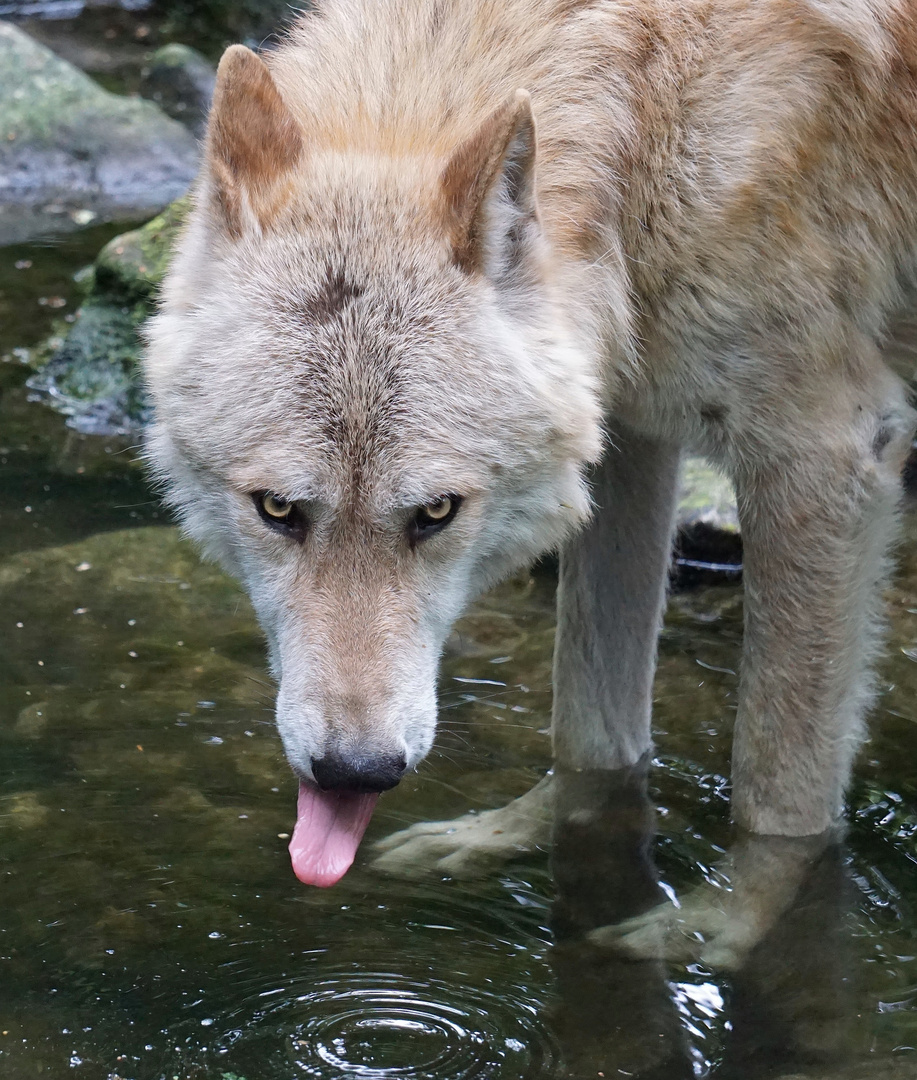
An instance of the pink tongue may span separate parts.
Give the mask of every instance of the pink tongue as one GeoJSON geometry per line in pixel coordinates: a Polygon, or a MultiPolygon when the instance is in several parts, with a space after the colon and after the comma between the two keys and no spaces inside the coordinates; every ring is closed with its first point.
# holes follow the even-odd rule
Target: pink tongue
{"type": "Polygon", "coordinates": [[[297,810],[297,821],[289,847],[294,872],[299,880],[306,884],[328,887],[337,883],[349,869],[373,812],[378,797],[377,793],[358,794],[322,791],[313,785],[300,783],[297,810]]]}

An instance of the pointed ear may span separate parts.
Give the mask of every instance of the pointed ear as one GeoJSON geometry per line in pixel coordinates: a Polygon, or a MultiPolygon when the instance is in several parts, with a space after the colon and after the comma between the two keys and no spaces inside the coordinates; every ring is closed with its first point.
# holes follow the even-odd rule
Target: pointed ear
{"type": "Polygon", "coordinates": [[[213,103],[208,124],[206,155],[218,209],[230,234],[238,238],[248,227],[265,229],[290,197],[293,169],[303,154],[303,139],[301,129],[285,105],[266,65],[255,53],[241,45],[233,45],[226,50],[219,65],[213,103]]]}
{"type": "Polygon", "coordinates": [[[456,150],[441,176],[455,260],[466,272],[506,270],[521,257],[526,233],[537,220],[534,186],[536,136],[529,94],[521,89],[511,101],[495,110],[456,150]]]}

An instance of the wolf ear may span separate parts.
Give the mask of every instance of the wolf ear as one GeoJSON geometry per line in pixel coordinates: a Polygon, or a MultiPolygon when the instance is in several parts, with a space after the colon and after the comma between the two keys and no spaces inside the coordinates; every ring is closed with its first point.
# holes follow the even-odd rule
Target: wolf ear
{"type": "Polygon", "coordinates": [[[248,228],[265,229],[290,196],[292,170],[303,153],[303,139],[301,129],[285,105],[266,65],[255,53],[241,45],[233,45],[226,50],[219,65],[213,103],[209,119],[206,146],[206,156],[212,181],[214,198],[229,233],[237,238],[248,228]]]}
{"type": "Polygon", "coordinates": [[[536,136],[529,94],[521,89],[511,101],[495,110],[457,149],[441,174],[455,263],[467,272],[482,271],[501,276],[516,266],[524,256],[527,236],[537,220],[534,181],[536,136]]]}

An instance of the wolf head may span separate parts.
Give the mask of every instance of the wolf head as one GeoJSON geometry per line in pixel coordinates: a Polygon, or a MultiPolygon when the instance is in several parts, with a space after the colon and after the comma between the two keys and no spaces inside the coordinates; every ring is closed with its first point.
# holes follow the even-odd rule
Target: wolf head
{"type": "Polygon", "coordinates": [[[413,153],[410,145],[383,144],[375,151],[316,138],[290,112],[264,62],[243,47],[232,47],[222,61],[196,204],[149,331],[146,373],[156,412],[147,451],[187,532],[244,583],[268,638],[272,667],[279,684],[277,722],[289,762],[308,787],[367,792],[390,786],[429,751],[435,731],[437,662],[451,626],[471,597],[563,540],[589,513],[582,468],[600,452],[599,407],[590,375],[558,308],[535,198],[535,130],[527,94],[505,103],[445,154],[413,153]]]}

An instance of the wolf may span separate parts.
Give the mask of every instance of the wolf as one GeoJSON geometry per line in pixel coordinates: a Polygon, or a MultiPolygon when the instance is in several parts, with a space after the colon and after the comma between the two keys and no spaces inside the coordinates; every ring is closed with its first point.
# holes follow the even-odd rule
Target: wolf
{"type": "MultiPolygon", "coordinates": [[[[329,886],[349,868],[378,796],[429,753],[435,733],[437,664],[450,627],[473,597],[546,551],[560,550],[553,728],[554,756],[570,770],[630,768],[648,754],[656,638],[664,606],[681,452],[690,446],[732,477],[744,543],[745,631],[732,775],[734,820],[754,836],[819,836],[837,820],[869,704],[905,457],[916,425],[903,383],[881,354],[914,283],[917,246],[917,0],[320,0],[265,57],[233,45],[222,58],[193,208],[149,329],[144,371],[155,411],[146,452],[187,532],[244,583],[268,640],[280,737],[300,785],[292,864],[301,881],[329,886]]],[[[455,830],[456,843],[476,843],[474,818],[455,830]]]]}

